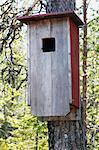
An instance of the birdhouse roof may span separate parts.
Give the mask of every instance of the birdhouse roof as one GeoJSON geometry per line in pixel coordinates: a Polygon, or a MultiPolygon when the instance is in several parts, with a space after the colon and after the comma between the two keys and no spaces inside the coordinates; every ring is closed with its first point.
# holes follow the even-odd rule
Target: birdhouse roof
{"type": "Polygon", "coordinates": [[[18,16],[17,19],[22,22],[26,24],[30,23],[28,22],[33,22],[41,20],[49,19],[60,18],[68,17],[72,19],[76,24],[78,26],[82,26],[84,23],[82,21],[74,11],[65,11],[67,12],[57,13],[53,13],[39,14],[28,16],[18,16]]]}

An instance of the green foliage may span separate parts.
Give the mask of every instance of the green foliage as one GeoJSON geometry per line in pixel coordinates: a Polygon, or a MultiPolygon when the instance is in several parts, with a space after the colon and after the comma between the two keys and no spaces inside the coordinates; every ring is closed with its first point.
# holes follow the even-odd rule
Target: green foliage
{"type": "MultiPolygon", "coordinates": [[[[1,93],[0,98],[0,140],[1,144],[0,145],[0,150],[3,146],[3,149],[7,149],[8,148],[4,148],[8,146],[10,150],[17,149],[27,149],[35,149],[36,146],[40,148],[38,149],[42,149],[43,146],[45,150],[46,148],[47,150],[47,127],[46,123],[43,123],[37,120],[37,118],[33,117],[30,111],[30,108],[27,106],[26,101],[26,96],[27,98],[25,91],[27,87],[26,87],[25,83],[21,85],[22,86],[18,89],[15,87],[17,87],[17,83],[20,83],[23,79],[25,75],[24,74],[24,69],[22,72],[23,74],[20,73],[15,79],[17,79],[15,81],[16,83],[14,88],[12,88],[12,82],[9,83],[7,79],[7,82],[5,79],[2,83],[2,79],[0,85],[1,86],[0,93],[1,93]],[[36,140],[38,140],[38,145],[36,145],[36,140]],[[5,142],[6,140],[6,144],[5,142]]],[[[17,54],[17,51],[20,57],[20,61],[17,62],[19,63],[17,64],[22,63],[23,65],[24,61],[22,62],[21,63],[21,58],[23,58],[23,53],[19,52],[17,48],[15,48],[17,54]]],[[[9,62],[8,65],[6,61],[0,66],[3,70],[3,67],[7,66],[7,69],[9,66],[9,62]]],[[[7,70],[3,73],[6,74],[2,77],[4,77],[4,80],[7,75],[8,77],[7,72],[8,74],[7,70]]],[[[19,60],[19,58],[16,53],[16,55],[17,59],[19,60]]],[[[14,69],[19,69],[16,67],[16,65],[14,69]]],[[[16,46],[18,46],[17,43],[16,46]]],[[[11,77],[10,75],[9,78],[11,77]]]]}
{"type": "MultiPolygon", "coordinates": [[[[86,123],[87,125],[87,149],[90,150],[98,150],[99,148],[99,132],[98,134],[99,128],[99,104],[98,106],[99,102],[99,20],[98,11],[93,11],[93,16],[89,22],[88,23],[87,43],[88,52],[87,57],[87,92],[87,111],[86,109],[87,117],[86,123]]],[[[82,88],[83,88],[82,84],[83,78],[82,80],[83,75],[82,66],[83,65],[82,60],[86,59],[84,58],[82,52],[83,54],[83,48],[82,50],[83,44],[83,34],[81,31],[81,42],[80,40],[81,47],[81,51],[80,66],[81,66],[80,70],[81,76],[80,75],[81,85],[81,95],[83,95],[82,90],[83,92],[82,88]]]]}
{"type": "Polygon", "coordinates": [[[88,145],[88,149],[91,150],[98,150],[99,148],[99,141],[98,143],[99,137],[98,130],[99,120],[98,115],[99,117],[99,105],[98,107],[99,101],[99,19],[95,18],[92,22],[90,22],[88,30],[88,55],[87,62],[88,68],[87,66],[88,84],[88,93],[87,112],[87,129],[88,145]]]}
{"type": "MultiPolygon", "coordinates": [[[[40,122],[37,118],[32,116],[29,106],[28,107],[26,103],[27,93],[25,92],[27,87],[26,83],[24,83],[19,87],[21,88],[17,89],[17,84],[21,82],[24,78],[26,73],[23,69],[22,72],[19,73],[17,77],[14,73],[15,79],[15,86],[13,89],[13,83],[11,82],[7,82],[10,80],[5,80],[6,76],[7,77],[11,79],[11,74],[9,77],[8,74],[8,70],[5,70],[3,73],[4,73],[2,82],[2,75],[1,73],[1,77],[0,86],[1,86],[0,93],[1,93],[0,98],[0,140],[1,144],[0,145],[0,150],[3,146],[4,149],[7,149],[8,146],[10,150],[17,149],[27,149],[35,149],[36,145],[39,149],[43,149],[41,148],[47,149],[48,144],[47,143],[47,127],[46,123],[44,123],[40,122]]],[[[16,64],[25,64],[23,58],[25,58],[22,52],[20,51],[18,51],[18,44],[14,44],[17,46],[13,48],[16,52],[15,54],[16,60],[18,60],[16,64]],[[17,54],[18,52],[19,56],[17,54]],[[20,60],[19,58],[20,55],[20,60]]],[[[6,61],[1,64],[0,66],[4,71],[5,65],[7,68],[11,68],[11,64],[6,61]]],[[[15,71],[17,69],[18,71],[18,67],[16,66],[14,67],[13,65],[15,71]]]]}

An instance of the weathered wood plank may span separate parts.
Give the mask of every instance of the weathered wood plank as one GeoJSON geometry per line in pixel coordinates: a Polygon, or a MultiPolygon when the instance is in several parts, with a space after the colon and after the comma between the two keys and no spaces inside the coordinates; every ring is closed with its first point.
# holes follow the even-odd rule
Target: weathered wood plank
{"type": "Polygon", "coordinates": [[[71,91],[72,87],[72,79],[71,81],[72,77],[71,73],[72,75],[71,64],[71,50],[70,37],[70,20],[71,19],[67,18],[67,31],[68,31],[66,35],[67,36],[68,44],[68,77],[69,81],[68,79],[69,85],[69,99],[70,97],[69,101],[70,99],[70,104],[72,104],[72,89],[71,91]]]}
{"type": "Polygon", "coordinates": [[[73,106],[71,106],[70,111],[71,109],[70,113],[69,113],[65,116],[59,116],[49,117],[51,116],[47,117],[39,117],[38,119],[41,121],[74,121],[81,120],[81,107],[80,105],[80,109],[77,109],[73,106]]]}
{"type": "Polygon", "coordinates": [[[31,58],[30,67],[31,67],[30,72],[31,83],[30,84],[30,93],[31,101],[32,113],[37,116],[63,116],[67,115],[70,111],[70,105],[71,93],[70,89],[71,89],[69,73],[70,63],[68,63],[69,55],[69,50],[70,46],[68,41],[69,33],[68,28],[68,24],[66,19],[55,19],[51,20],[51,18],[49,21],[47,20],[40,21],[36,23],[36,21],[33,25],[31,22],[30,31],[30,46],[31,44],[30,51],[30,60],[31,58]],[[42,40],[43,38],[47,38],[50,37],[55,37],[55,40],[56,46],[55,52],[48,52],[44,53],[42,50],[42,40]]]}
{"type": "Polygon", "coordinates": [[[27,28],[28,32],[28,44],[27,42],[28,46],[27,44],[28,50],[28,57],[27,55],[28,59],[27,57],[28,61],[28,75],[29,73],[28,78],[28,105],[31,105],[31,72],[30,74],[31,68],[31,57],[30,59],[31,53],[31,45],[30,41],[31,33],[31,29],[29,25],[28,26],[27,28]]]}
{"type": "Polygon", "coordinates": [[[51,33],[56,39],[56,49],[55,53],[52,54],[52,86],[52,90],[53,108],[53,114],[56,114],[60,116],[64,116],[70,111],[69,100],[69,90],[68,67],[68,47],[67,26],[67,20],[62,21],[61,19],[59,20],[53,20],[52,26],[53,30],[51,33]]]}
{"type": "Polygon", "coordinates": [[[48,53],[43,53],[41,47],[42,49],[42,38],[46,36],[46,33],[49,37],[49,26],[42,27],[44,22],[40,24],[35,24],[37,25],[30,27],[32,28],[31,33],[31,41],[32,39],[31,46],[31,65],[32,63],[31,70],[31,93],[32,101],[31,99],[32,106],[32,110],[33,114],[38,115],[38,116],[41,115],[41,116],[45,114],[46,115],[52,114],[51,113],[51,94],[51,55],[48,53]]]}

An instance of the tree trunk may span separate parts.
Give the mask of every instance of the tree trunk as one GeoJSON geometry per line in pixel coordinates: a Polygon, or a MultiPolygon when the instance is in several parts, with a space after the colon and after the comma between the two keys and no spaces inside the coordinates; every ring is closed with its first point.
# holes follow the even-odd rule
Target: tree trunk
{"type": "Polygon", "coordinates": [[[71,11],[75,10],[75,0],[48,0],[48,3],[47,12],[58,12],[71,11]]]}
{"type": "MultiPolygon", "coordinates": [[[[84,124],[83,117],[81,117],[81,119],[80,120],[72,121],[48,121],[48,125],[49,141],[49,150],[86,150],[86,140],[84,124]]],[[[48,3],[47,12],[56,12],[73,11],[75,8],[75,0],[48,0],[48,3]]],[[[81,114],[84,114],[83,113],[83,107],[81,107],[81,114]]]]}
{"type": "Polygon", "coordinates": [[[85,147],[85,137],[83,130],[82,122],[80,121],[50,121],[52,122],[48,122],[49,136],[49,150],[83,150],[87,149],[85,147]]]}

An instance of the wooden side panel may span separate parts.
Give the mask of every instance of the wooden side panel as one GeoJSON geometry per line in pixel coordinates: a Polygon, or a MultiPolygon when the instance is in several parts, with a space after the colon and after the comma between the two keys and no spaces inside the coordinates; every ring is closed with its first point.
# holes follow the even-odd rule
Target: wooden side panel
{"type": "Polygon", "coordinates": [[[70,111],[70,104],[69,106],[70,96],[69,91],[70,89],[69,84],[68,71],[69,73],[68,54],[68,38],[67,33],[68,35],[67,20],[63,21],[63,19],[53,19],[52,21],[50,20],[45,21],[47,20],[40,21],[34,24],[35,25],[31,24],[30,27],[30,55],[30,75],[29,75],[31,79],[30,88],[30,98],[31,98],[30,102],[32,109],[32,111],[33,115],[38,116],[66,116],[70,111]],[[42,50],[42,39],[49,37],[55,37],[56,42],[56,46],[55,52],[48,52],[44,53],[42,50]]]}
{"type": "Polygon", "coordinates": [[[80,79],[79,70],[79,29],[71,19],[70,22],[70,31],[71,47],[71,66],[72,70],[71,68],[72,72],[72,104],[77,107],[79,107],[80,97],[80,81],[79,77],[80,79]]]}

